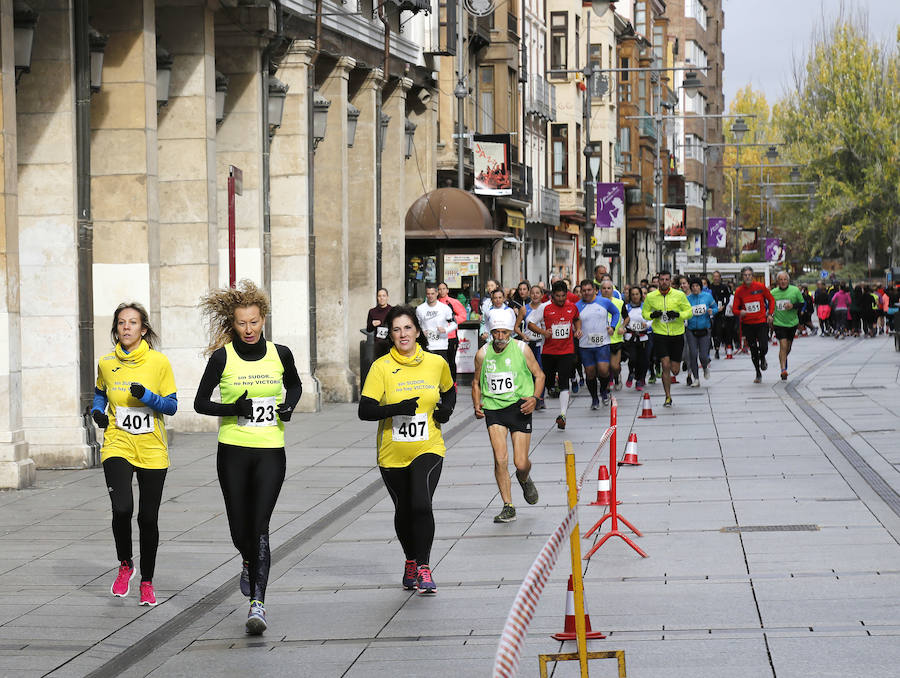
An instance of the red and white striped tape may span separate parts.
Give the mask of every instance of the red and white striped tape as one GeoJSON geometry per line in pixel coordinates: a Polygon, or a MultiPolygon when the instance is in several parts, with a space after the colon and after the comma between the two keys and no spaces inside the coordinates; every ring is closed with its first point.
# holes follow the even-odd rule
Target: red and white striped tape
{"type": "Polygon", "coordinates": [[[599,443],[595,452],[592,458],[583,472],[577,484],[577,495],[580,500],[581,489],[592,469],[599,460],[602,453],[611,436],[616,429],[615,424],[607,428],[599,443]]]}
{"type": "Polygon", "coordinates": [[[521,650],[531,621],[534,615],[544,587],[556,563],[560,553],[577,521],[575,508],[571,508],[563,521],[550,537],[536,558],[522,584],[511,608],[498,647],[493,672],[493,678],[513,678],[517,675],[521,650]]]}

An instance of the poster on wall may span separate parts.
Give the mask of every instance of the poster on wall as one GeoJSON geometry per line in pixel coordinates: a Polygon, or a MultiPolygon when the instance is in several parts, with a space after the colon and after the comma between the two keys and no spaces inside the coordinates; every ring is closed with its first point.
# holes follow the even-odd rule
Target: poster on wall
{"type": "Polygon", "coordinates": [[[780,238],[766,238],[765,249],[766,261],[772,263],[783,263],[785,258],[785,250],[783,242],[780,238]]]}
{"type": "Polygon", "coordinates": [[[572,279],[572,276],[575,269],[575,251],[576,243],[571,240],[553,240],[553,251],[552,272],[564,278],[572,279]]]}
{"type": "Polygon", "coordinates": [[[457,329],[457,335],[459,342],[456,355],[456,365],[458,373],[474,373],[474,361],[478,348],[478,329],[457,329]]]}
{"type": "Polygon", "coordinates": [[[740,243],[741,247],[741,251],[754,251],[758,249],[757,242],[756,229],[742,229],[740,243]]]}
{"type": "Polygon", "coordinates": [[[474,190],[475,194],[498,196],[512,194],[510,163],[510,135],[477,135],[473,136],[474,182],[474,190]]]}
{"type": "Polygon", "coordinates": [[[685,208],[681,207],[664,207],[664,241],[685,241],[687,238],[685,224],[685,208]]]}
{"type": "Polygon", "coordinates": [[[726,247],[727,235],[727,219],[723,217],[710,217],[707,221],[707,244],[708,248],[722,248],[726,247]]]}
{"type": "Polygon", "coordinates": [[[462,288],[462,276],[479,276],[480,254],[444,254],[444,273],[443,278],[449,288],[453,289],[462,288]]]}
{"type": "Polygon", "coordinates": [[[597,183],[596,188],[596,228],[625,228],[625,216],[624,183],[597,183]]]}

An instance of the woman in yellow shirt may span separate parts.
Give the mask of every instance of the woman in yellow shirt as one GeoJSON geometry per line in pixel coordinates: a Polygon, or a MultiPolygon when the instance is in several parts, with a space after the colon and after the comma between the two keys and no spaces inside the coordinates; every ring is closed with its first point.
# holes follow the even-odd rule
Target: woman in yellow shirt
{"type": "Polygon", "coordinates": [[[385,320],[393,346],[388,354],[375,361],[369,371],[361,395],[358,414],[361,420],[379,421],[377,436],[377,461],[384,481],[395,507],[394,526],[406,558],[402,583],[405,588],[418,590],[420,594],[434,594],[436,590],[429,563],[435,528],[432,507],[432,498],[440,476],[445,449],[440,426],[449,420],[456,403],[456,392],[448,363],[439,355],[426,352],[420,342],[424,338],[414,309],[408,306],[398,306],[391,309],[385,320]]]}
{"type": "Polygon", "coordinates": [[[169,464],[167,438],[163,415],[174,415],[177,409],[176,387],[170,363],[164,355],[154,349],[159,340],[151,326],[146,309],[136,302],[118,305],[113,317],[111,337],[116,349],[100,359],[92,413],[95,423],[105,430],[101,459],[112,506],[112,527],[120,566],[110,592],[115,596],[127,597],[135,570],[132,558],[131,522],[133,510],[132,478],[136,473],[139,487],[139,508],[137,520],[140,532],[140,605],[156,606],[157,602],[152,583],[159,539],[158,516],[164,482],[169,464]]]}

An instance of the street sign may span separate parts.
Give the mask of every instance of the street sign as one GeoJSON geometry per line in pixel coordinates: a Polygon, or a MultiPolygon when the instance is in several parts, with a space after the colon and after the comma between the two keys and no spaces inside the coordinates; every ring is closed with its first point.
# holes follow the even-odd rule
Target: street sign
{"type": "Polygon", "coordinates": [[[826,279],[828,276],[828,272],[825,270],[821,270],[820,272],[820,276],[822,279],[826,279]]]}
{"type": "Polygon", "coordinates": [[[620,243],[603,243],[601,252],[602,256],[609,257],[618,257],[620,254],[620,243]]]}

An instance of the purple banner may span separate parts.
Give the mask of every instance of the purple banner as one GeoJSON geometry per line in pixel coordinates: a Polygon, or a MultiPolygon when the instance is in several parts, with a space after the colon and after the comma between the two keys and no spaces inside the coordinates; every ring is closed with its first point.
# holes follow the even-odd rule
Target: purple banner
{"type": "Polygon", "coordinates": [[[782,241],[780,238],[765,238],[765,254],[767,262],[778,263],[783,262],[784,258],[784,249],[782,241]]]}
{"type": "Polygon", "coordinates": [[[727,235],[727,219],[722,217],[711,217],[707,219],[707,248],[722,248],[726,247],[727,235]]]}
{"type": "Polygon", "coordinates": [[[620,183],[596,183],[596,228],[625,228],[625,214],[624,185],[620,183]]]}

